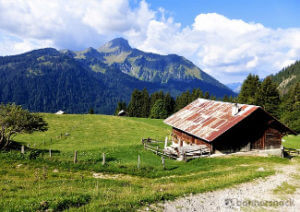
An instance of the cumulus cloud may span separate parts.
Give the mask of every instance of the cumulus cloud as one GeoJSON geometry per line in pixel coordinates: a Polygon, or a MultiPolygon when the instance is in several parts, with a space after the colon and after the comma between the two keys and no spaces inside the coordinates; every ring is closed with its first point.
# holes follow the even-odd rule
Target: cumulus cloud
{"type": "Polygon", "coordinates": [[[146,39],[141,43],[137,43],[137,46],[145,50],[163,53],[176,53],[185,56],[201,68],[221,81],[227,83],[238,81],[242,81],[249,73],[259,74],[260,77],[264,77],[270,74],[275,73],[284,67],[300,59],[300,28],[288,29],[274,29],[268,28],[258,23],[248,23],[241,20],[230,19],[222,15],[214,13],[208,14],[201,14],[196,17],[192,25],[182,28],[170,18],[166,21],[151,22],[148,26],[146,39]]]}
{"type": "Polygon", "coordinates": [[[128,39],[131,45],[142,50],[163,54],[177,53],[189,59],[205,71],[225,83],[243,80],[249,73],[255,73],[263,77],[276,72],[300,58],[300,28],[280,29],[268,28],[259,23],[248,23],[242,20],[230,19],[217,13],[199,14],[189,26],[183,26],[168,15],[164,8],[160,8],[156,11],[150,9],[149,4],[144,0],[134,4],[129,4],[129,0],[67,0],[63,1],[57,0],[46,1],[40,0],[0,0],[0,55],[15,54],[33,49],[52,46],[56,48],[78,50],[91,46],[96,48],[105,42],[118,36],[122,36],[128,39]]]}
{"type": "Polygon", "coordinates": [[[148,22],[154,18],[155,12],[148,9],[148,5],[145,1],[141,1],[136,8],[130,8],[128,0],[91,0],[87,1],[83,0],[66,0],[62,1],[58,0],[45,1],[41,0],[13,0],[9,1],[5,0],[0,0],[0,29],[4,32],[12,34],[16,37],[27,40],[34,39],[42,41],[47,40],[52,40],[54,47],[61,48],[79,49],[91,46],[96,47],[115,36],[121,36],[126,33],[132,33],[141,34],[148,22]]]}

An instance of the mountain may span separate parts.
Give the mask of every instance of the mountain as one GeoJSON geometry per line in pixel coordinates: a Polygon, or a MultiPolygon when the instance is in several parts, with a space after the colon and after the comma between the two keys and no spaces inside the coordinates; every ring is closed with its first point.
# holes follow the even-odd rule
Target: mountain
{"type": "Polygon", "coordinates": [[[60,109],[70,113],[85,113],[92,107],[96,113],[112,114],[118,101],[122,100],[128,102],[131,94],[134,89],[140,89],[147,88],[150,93],[160,90],[171,93],[171,95],[175,96],[186,90],[200,87],[204,91],[208,91],[212,94],[221,97],[226,94],[229,95],[235,95],[231,90],[201,70],[192,63],[181,56],[175,55],[161,55],[143,52],[139,50],[131,48],[127,41],[121,38],[117,38],[107,43],[98,49],[90,48],[83,51],[77,51],[66,50],[58,51],[52,48],[41,49],[13,56],[0,57],[0,102],[14,102],[32,111],[47,112],[55,112],[60,109]]]}
{"type": "Polygon", "coordinates": [[[281,95],[283,95],[287,93],[289,89],[293,86],[298,82],[300,82],[300,61],[298,61],[293,64],[283,69],[279,72],[276,74],[271,76],[274,81],[278,84],[278,88],[281,95]]]}
{"type": "Polygon", "coordinates": [[[241,89],[242,83],[240,82],[236,82],[234,83],[230,83],[225,85],[236,93],[239,93],[241,89]]]}

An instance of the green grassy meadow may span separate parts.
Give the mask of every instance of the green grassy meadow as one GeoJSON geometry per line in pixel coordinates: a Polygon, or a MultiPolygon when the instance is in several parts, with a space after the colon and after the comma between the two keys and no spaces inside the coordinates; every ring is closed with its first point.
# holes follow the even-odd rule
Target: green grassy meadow
{"type": "Polygon", "coordinates": [[[166,125],[160,120],[99,115],[64,115],[42,114],[49,125],[49,131],[42,133],[38,132],[28,135],[18,135],[14,140],[31,148],[26,150],[23,156],[18,149],[7,152],[0,152],[0,211],[31,211],[44,210],[61,211],[67,209],[71,211],[134,211],[149,204],[164,200],[170,200],[186,194],[204,192],[219,189],[273,174],[275,166],[288,164],[289,160],[276,157],[240,157],[234,156],[218,158],[201,158],[186,162],[182,162],[166,159],[166,165],[165,170],[161,164],[161,158],[154,153],[144,150],[140,139],[149,137],[163,140],[171,131],[170,127],[166,125]],[[73,157],[75,149],[78,153],[78,163],[73,164],[73,157]],[[141,167],[137,169],[137,158],[139,154],[141,158],[141,167]],[[102,153],[106,153],[106,164],[102,165],[102,153]],[[99,178],[93,177],[93,173],[101,173],[99,178]],[[53,152],[51,159],[48,152],[50,148],[53,152]],[[258,171],[259,167],[264,167],[265,171],[258,171]],[[37,152],[30,149],[37,149],[37,152]]]}
{"type": "Polygon", "coordinates": [[[285,136],[284,139],[285,141],[283,142],[283,146],[287,148],[291,148],[300,149],[300,135],[294,136],[296,135],[287,135],[289,136],[285,136]]]}

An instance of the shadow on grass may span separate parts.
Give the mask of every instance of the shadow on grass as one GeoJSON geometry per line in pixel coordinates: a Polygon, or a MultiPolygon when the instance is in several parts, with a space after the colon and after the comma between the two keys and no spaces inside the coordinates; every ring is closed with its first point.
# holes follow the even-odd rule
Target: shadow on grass
{"type": "MultiPolygon", "coordinates": [[[[13,150],[22,152],[21,151],[22,145],[24,145],[24,150],[25,152],[32,151],[36,151],[40,153],[40,154],[43,153],[49,153],[49,150],[45,149],[40,149],[28,147],[25,145],[19,142],[11,141],[11,142],[7,148],[2,150],[3,151],[8,151],[13,150]]],[[[52,153],[60,153],[60,151],[58,150],[51,150],[52,153]]]]}

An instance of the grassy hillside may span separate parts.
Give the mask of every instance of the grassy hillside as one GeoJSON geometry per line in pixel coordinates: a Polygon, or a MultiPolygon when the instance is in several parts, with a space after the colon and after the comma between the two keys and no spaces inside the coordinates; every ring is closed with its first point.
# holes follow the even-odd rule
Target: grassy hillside
{"type": "Polygon", "coordinates": [[[295,63],[285,68],[273,76],[272,77],[273,80],[278,84],[278,88],[280,92],[281,95],[285,95],[291,87],[300,81],[300,61],[296,61],[295,63]]]}
{"type": "Polygon", "coordinates": [[[64,115],[42,114],[49,124],[49,131],[42,133],[35,133],[31,135],[18,135],[15,140],[33,148],[38,149],[43,152],[34,160],[36,152],[27,149],[25,155],[21,155],[19,151],[0,152],[0,211],[33,211],[46,209],[61,210],[68,209],[72,211],[82,210],[93,211],[132,211],[153,202],[175,198],[185,194],[209,191],[248,181],[260,177],[264,177],[274,173],[273,166],[288,163],[286,159],[277,158],[245,157],[204,158],[191,161],[186,163],[166,159],[166,169],[162,167],[160,157],[143,149],[140,141],[142,137],[149,137],[161,140],[170,133],[170,128],[163,124],[162,120],[157,120],[97,115],[64,115]],[[78,163],[73,165],[73,154],[76,149],[78,153],[78,163]],[[107,154],[107,164],[102,166],[102,152],[107,154]],[[141,157],[141,168],[137,169],[137,159],[138,153],[141,157]],[[48,149],[53,149],[53,155],[50,159],[48,149]],[[264,167],[265,171],[258,171],[258,167],[264,167]],[[98,178],[93,177],[94,172],[99,173],[98,178]]]}

